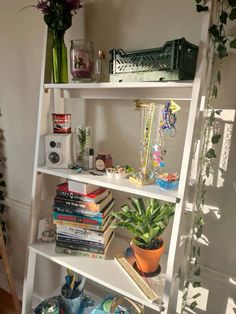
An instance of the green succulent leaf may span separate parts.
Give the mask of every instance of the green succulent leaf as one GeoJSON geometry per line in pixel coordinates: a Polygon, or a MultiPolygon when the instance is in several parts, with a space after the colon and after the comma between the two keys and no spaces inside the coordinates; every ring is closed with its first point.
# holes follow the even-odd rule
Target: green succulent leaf
{"type": "Polygon", "coordinates": [[[162,203],[158,200],[154,199],[149,199],[146,206],[142,198],[132,197],[128,199],[130,200],[130,205],[124,204],[119,212],[113,212],[113,217],[116,217],[116,222],[113,226],[126,228],[129,231],[134,235],[134,241],[137,245],[141,245],[147,248],[151,248],[154,240],[160,236],[164,231],[169,222],[169,218],[174,214],[174,208],[173,204],[169,203],[162,203]]]}

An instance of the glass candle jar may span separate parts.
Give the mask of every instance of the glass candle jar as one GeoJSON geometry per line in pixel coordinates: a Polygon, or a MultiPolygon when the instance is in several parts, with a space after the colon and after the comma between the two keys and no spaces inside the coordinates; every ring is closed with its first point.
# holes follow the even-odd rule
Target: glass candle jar
{"type": "Polygon", "coordinates": [[[76,39],[71,41],[70,56],[70,68],[73,79],[73,80],[78,81],[91,81],[93,76],[94,62],[94,56],[93,43],[90,41],[80,39],[76,39]]]}

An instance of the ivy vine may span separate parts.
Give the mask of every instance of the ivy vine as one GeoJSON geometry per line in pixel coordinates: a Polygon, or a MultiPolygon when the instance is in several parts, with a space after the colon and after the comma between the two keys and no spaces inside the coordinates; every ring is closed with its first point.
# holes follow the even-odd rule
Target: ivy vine
{"type": "MultiPolygon", "coordinates": [[[[204,222],[203,208],[205,203],[207,189],[206,184],[207,179],[213,172],[212,164],[215,158],[217,157],[215,147],[220,141],[221,137],[220,133],[214,133],[216,117],[221,115],[221,110],[216,110],[212,105],[212,100],[218,97],[218,88],[221,83],[221,73],[218,69],[214,78],[212,73],[212,75],[210,84],[208,89],[207,102],[207,116],[205,120],[201,149],[201,155],[200,174],[198,180],[198,191],[196,199],[196,207],[194,213],[194,225],[191,243],[191,251],[188,269],[183,291],[183,299],[181,313],[184,313],[186,308],[195,309],[198,304],[197,299],[201,296],[200,291],[192,296],[189,296],[189,289],[190,283],[194,289],[195,288],[201,287],[200,274],[201,276],[201,269],[199,263],[201,252],[201,248],[199,241],[203,234],[204,222]]],[[[211,25],[209,29],[214,49],[212,62],[213,62],[212,68],[214,69],[216,58],[222,59],[228,56],[228,50],[231,48],[236,49],[236,37],[232,35],[227,34],[226,27],[228,22],[236,20],[236,0],[215,0],[217,7],[217,17],[216,22],[211,25]]],[[[197,12],[201,12],[208,11],[207,0],[195,0],[197,12]]]]}
{"type": "Polygon", "coordinates": [[[5,243],[6,243],[6,222],[4,216],[4,215],[6,208],[5,200],[6,190],[6,185],[4,177],[4,172],[6,165],[6,158],[4,157],[3,148],[3,141],[5,140],[4,133],[2,129],[0,129],[0,225],[2,230],[5,243]]]}

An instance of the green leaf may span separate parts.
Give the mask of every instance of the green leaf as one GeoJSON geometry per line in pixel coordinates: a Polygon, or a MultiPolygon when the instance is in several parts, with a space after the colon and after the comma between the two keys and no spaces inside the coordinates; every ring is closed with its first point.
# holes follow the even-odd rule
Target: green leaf
{"type": "Polygon", "coordinates": [[[0,181],[0,186],[5,187],[6,187],[6,185],[5,181],[1,180],[3,181],[0,181]]]}
{"type": "Polygon", "coordinates": [[[200,245],[197,250],[197,254],[199,258],[200,257],[201,249],[200,245]]]}
{"type": "Polygon", "coordinates": [[[219,115],[222,113],[222,110],[215,110],[215,112],[218,116],[219,115]]]}
{"type": "Polygon", "coordinates": [[[234,39],[230,42],[230,48],[236,49],[236,38],[234,39]]]}
{"type": "Polygon", "coordinates": [[[216,25],[214,23],[209,29],[210,34],[216,39],[218,40],[220,36],[219,30],[218,29],[216,25]]]}
{"type": "Polygon", "coordinates": [[[217,157],[215,153],[215,150],[212,148],[211,148],[207,151],[206,156],[208,159],[212,159],[217,157]]]}
{"type": "Polygon", "coordinates": [[[215,112],[216,111],[212,110],[209,118],[209,125],[212,126],[215,119],[215,112]]]}
{"type": "Polygon", "coordinates": [[[235,20],[236,18],[236,8],[232,9],[232,10],[229,15],[230,20],[235,20]]]}
{"type": "Polygon", "coordinates": [[[200,276],[201,272],[201,270],[199,266],[194,272],[195,277],[196,276],[200,276]]]}
{"type": "Polygon", "coordinates": [[[202,0],[195,0],[198,5],[202,0]]]}
{"type": "Polygon", "coordinates": [[[190,305],[190,309],[192,309],[192,310],[196,307],[198,303],[195,301],[193,301],[190,305]]]}
{"type": "Polygon", "coordinates": [[[229,5],[233,7],[236,7],[236,0],[228,0],[229,5]]]}
{"type": "Polygon", "coordinates": [[[206,175],[209,179],[210,171],[210,165],[207,165],[206,170],[206,175]]]}
{"type": "Polygon", "coordinates": [[[213,97],[217,98],[218,90],[216,85],[214,84],[213,83],[213,88],[212,93],[213,97]]]}
{"type": "Polygon", "coordinates": [[[207,6],[199,5],[200,4],[196,5],[197,12],[199,12],[208,11],[208,7],[207,6]]]}
{"type": "Polygon", "coordinates": [[[221,74],[219,70],[217,73],[217,80],[220,85],[221,82],[221,74]]]}
{"type": "Polygon", "coordinates": [[[193,285],[193,288],[201,287],[201,282],[193,282],[192,287],[193,285]]]}
{"type": "Polygon", "coordinates": [[[198,293],[196,294],[191,298],[195,299],[201,296],[201,293],[198,293]]]}
{"type": "Polygon", "coordinates": [[[217,144],[219,141],[221,137],[221,134],[214,134],[211,139],[211,141],[213,144],[217,144]]]}
{"type": "Polygon", "coordinates": [[[220,16],[220,22],[224,24],[228,23],[227,22],[228,14],[226,11],[222,11],[222,12],[220,16]]]}

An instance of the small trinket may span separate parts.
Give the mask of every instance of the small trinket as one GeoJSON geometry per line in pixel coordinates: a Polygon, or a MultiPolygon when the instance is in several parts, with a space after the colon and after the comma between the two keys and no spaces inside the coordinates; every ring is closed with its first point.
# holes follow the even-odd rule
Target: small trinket
{"type": "Polygon", "coordinates": [[[95,166],[96,170],[105,172],[106,170],[106,168],[111,168],[112,166],[112,158],[111,154],[98,154],[96,158],[95,166]]]}

